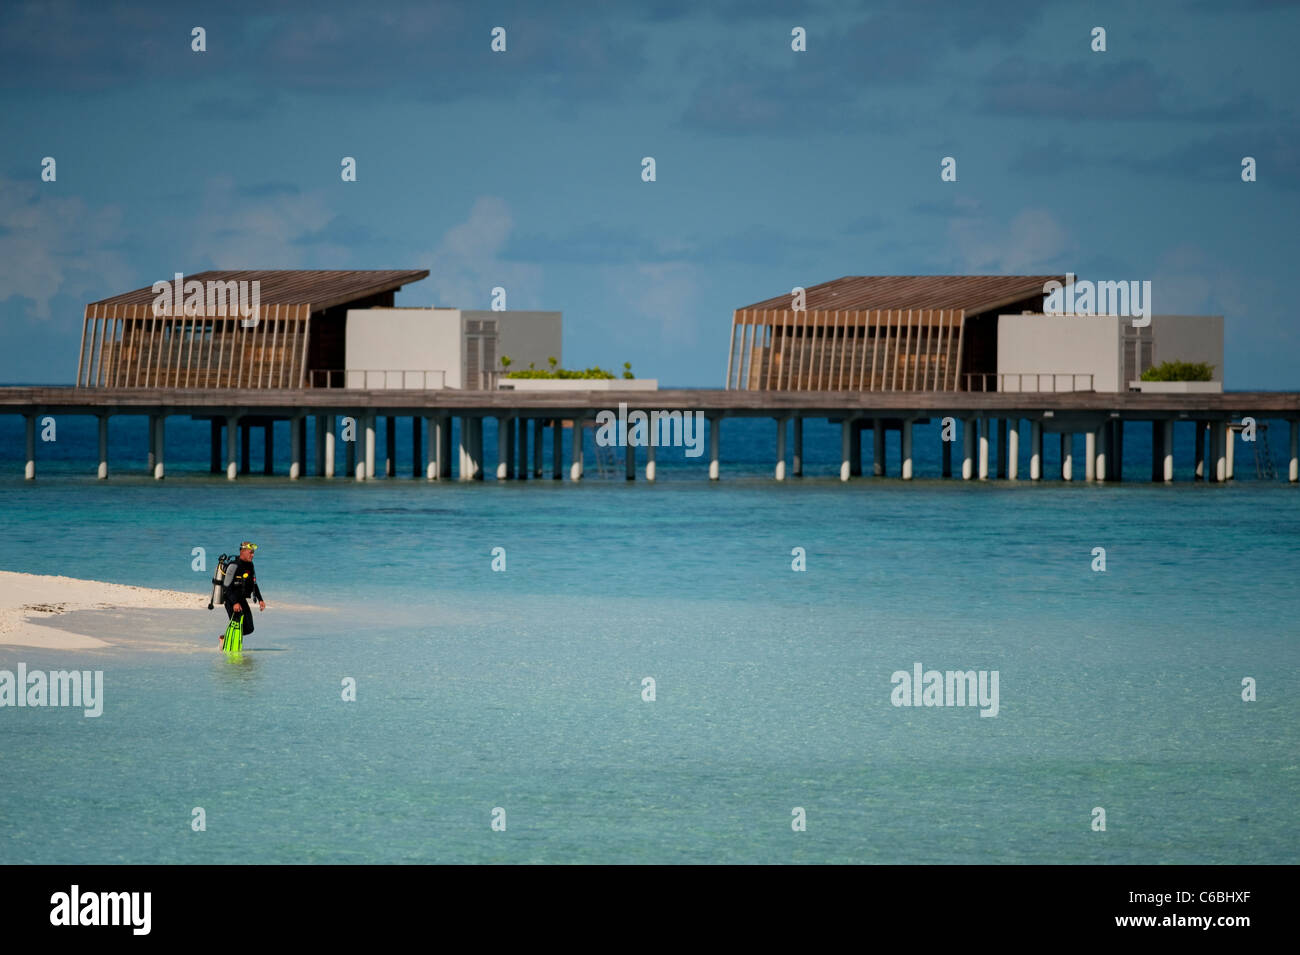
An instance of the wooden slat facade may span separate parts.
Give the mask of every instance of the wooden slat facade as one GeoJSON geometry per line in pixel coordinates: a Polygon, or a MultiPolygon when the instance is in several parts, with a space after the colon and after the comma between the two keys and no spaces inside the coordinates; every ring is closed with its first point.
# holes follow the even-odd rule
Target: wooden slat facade
{"type": "Polygon", "coordinates": [[[960,386],[959,363],[961,359],[965,311],[957,309],[835,310],[802,311],[741,309],[734,314],[726,383],[728,389],[767,391],[957,391],[960,386]]]}
{"type": "Polygon", "coordinates": [[[239,315],[155,314],[152,305],[95,303],[86,309],[77,381],[78,387],[299,389],[306,386],[306,362],[312,310],[312,304],[279,304],[262,308],[263,316],[251,327],[239,315]]]}

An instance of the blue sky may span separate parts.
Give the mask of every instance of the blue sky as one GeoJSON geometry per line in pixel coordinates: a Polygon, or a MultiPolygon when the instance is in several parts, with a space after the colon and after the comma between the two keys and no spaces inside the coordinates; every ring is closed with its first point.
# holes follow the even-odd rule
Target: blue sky
{"type": "Polygon", "coordinates": [[[669,385],[721,386],[733,308],[849,274],[1077,273],[1082,278],[1152,280],[1155,312],[1225,314],[1228,388],[1300,389],[1300,333],[1283,285],[1293,269],[1300,195],[1299,2],[1090,3],[768,2],[468,3],[157,4],[96,2],[7,3],[0,61],[0,381],[72,383],[85,302],[208,268],[430,268],[431,277],[404,290],[397,304],[488,308],[492,286],[506,287],[509,307],[563,310],[566,366],[632,367],[669,385]],[[1241,157],[1256,157],[1259,181],[1241,182],[1241,157]],[[357,158],[358,182],[340,180],[341,157],[357,158]],[[942,157],[957,158],[957,182],[939,180],[942,157]],[[192,27],[206,28],[207,53],[190,51],[192,27]],[[57,182],[40,181],[42,157],[57,159],[57,182]],[[494,26],[506,28],[507,52],[489,50],[494,26]],[[1089,49],[1094,26],[1107,29],[1107,52],[1089,49]],[[656,158],[657,182],[641,181],[643,156],[656,158]],[[807,52],[791,51],[793,27],[807,29],[807,52]]]}

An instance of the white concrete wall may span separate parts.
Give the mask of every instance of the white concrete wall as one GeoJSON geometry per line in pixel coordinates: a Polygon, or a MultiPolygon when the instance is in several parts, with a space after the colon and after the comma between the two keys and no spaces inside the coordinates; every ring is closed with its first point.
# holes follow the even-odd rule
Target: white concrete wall
{"type": "Polygon", "coordinates": [[[394,388],[410,387],[421,388],[426,379],[430,388],[461,386],[461,312],[456,309],[434,308],[372,308],[347,311],[346,350],[347,387],[394,388]],[[386,386],[383,375],[370,374],[366,384],[361,371],[426,372],[430,374],[388,374],[386,386]]]}
{"type": "Polygon", "coordinates": [[[548,357],[553,356],[557,358],[559,366],[563,368],[562,341],[562,313],[557,311],[483,311],[465,310],[460,312],[465,320],[496,320],[498,333],[496,370],[501,371],[500,356],[508,356],[511,360],[510,370],[525,370],[531,361],[537,370],[549,369],[548,357]]]}
{"type": "Polygon", "coordinates": [[[1058,374],[1056,390],[1088,389],[1087,378],[1079,378],[1073,386],[1071,375],[1092,375],[1092,387],[1097,391],[1127,391],[1127,383],[1121,384],[1121,321],[1129,321],[1116,316],[1050,316],[1040,315],[1001,315],[998,320],[998,372],[1005,375],[1026,374],[1022,388],[1015,378],[1003,378],[1000,387],[1007,391],[1052,391],[1052,379],[1043,376],[1041,386],[1027,376],[1058,374]]]}
{"type": "Polygon", "coordinates": [[[1224,316],[1152,315],[1153,349],[1153,365],[1168,361],[1203,362],[1213,366],[1212,381],[1222,382],[1224,367],[1224,316]]]}

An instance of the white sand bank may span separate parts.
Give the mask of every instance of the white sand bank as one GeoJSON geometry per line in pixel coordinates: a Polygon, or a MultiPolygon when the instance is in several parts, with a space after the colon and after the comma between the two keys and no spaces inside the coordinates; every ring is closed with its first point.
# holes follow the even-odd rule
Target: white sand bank
{"type": "MultiPolygon", "coordinates": [[[[70,650],[108,647],[117,643],[51,625],[47,622],[61,614],[84,610],[148,609],[193,610],[195,633],[218,632],[224,625],[224,611],[207,611],[208,595],[64,577],[0,571],[0,645],[24,646],[58,650],[70,650]],[[212,614],[220,615],[220,620],[214,624],[212,614]]],[[[274,610],[318,610],[322,608],[268,601],[268,613],[274,610]]],[[[76,614],[75,618],[86,619],[86,615],[76,614]]],[[[77,625],[70,617],[70,626],[77,625]]]]}

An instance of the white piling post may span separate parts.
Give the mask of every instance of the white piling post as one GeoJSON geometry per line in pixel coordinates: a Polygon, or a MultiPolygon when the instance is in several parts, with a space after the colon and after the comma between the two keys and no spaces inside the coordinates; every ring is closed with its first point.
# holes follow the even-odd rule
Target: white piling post
{"type": "Polygon", "coordinates": [[[290,459],[289,480],[297,480],[301,477],[303,452],[301,423],[304,419],[300,416],[292,416],[289,421],[290,429],[291,461],[290,459]]]}
{"type": "Polygon", "coordinates": [[[1105,483],[1107,479],[1107,459],[1109,448],[1109,436],[1110,432],[1109,421],[1102,424],[1097,430],[1096,449],[1095,480],[1100,483],[1105,483]]]}
{"type": "Polygon", "coordinates": [[[652,440],[647,444],[646,451],[646,456],[645,477],[648,483],[656,480],[656,443],[652,440]]]}
{"type": "Polygon", "coordinates": [[[156,419],[153,477],[157,480],[164,479],[165,424],[166,420],[165,415],[160,414],[156,419]]]}
{"type": "Polygon", "coordinates": [[[902,421],[900,434],[901,456],[901,480],[909,481],[913,479],[913,422],[910,418],[902,421]]]}
{"type": "Polygon", "coordinates": [[[796,477],[802,477],[803,444],[803,418],[797,414],[793,420],[793,446],[791,476],[796,477]]]}
{"type": "Polygon", "coordinates": [[[963,420],[963,443],[962,480],[970,480],[973,476],[973,459],[976,440],[976,433],[978,429],[978,419],[969,418],[963,420]]]}
{"type": "Polygon", "coordinates": [[[24,472],[25,480],[33,480],[35,476],[35,429],[36,417],[33,413],[25,416],[25,468],[24,472]]]}
{"type": "Polygon", "coordinates": [[[710,438],[710,453],[709,480],[719,480],[720,474],[720,427],[721,417],[714,417],[709,420],[710,438]]]}
{"type": "MultiPolygon", "coordinates": [[[[1007,438],[1007,460],[1006,471],[1007,479],[1013,481],[1018,479],[1019,437],[1019,419],[1012,418],[1008,421],[1007,438]]],[[[1038,422],[1031,422],[1031,449],[1033,444],[1033,429],[1038,422]]],[[[1034,463],[1031,459],[1031,477],[1034,463]]],[[[1041,462],[1041,452],[1038,458],[1041,462]]]]}
{"type": "Polygon", "coordinates": [[[1231,422],[1226,422],[1224,426],[1225,428],[1225,456],[1226,464],[1225,479],[1229,481],[1234,479],[1235,438],[1236,432],[1231,426],[1231,422]]]}
{"type": "Polygon", "coordinates": [[[335,474],[335,458],[336,454],[335,441],[335,428],[336,424],[334,415],[325,415],[323,419],[323,476],[332,479],[335,474]]]}
{"type": "Polygon", "coordinates": [[[104,481],[108,475],[108,414],[99,414],[98,419],[98,442],[99,458],[97,478],[104,481]]]}
{"type": "Polygon", "coordinates": [[[1289,424],[1290,440],[1290,453],[1289,458],[1288,481],[1292,484],[1300,482],[1300,420],[1291,420],[1289,424]]]}
{"type": "Polygon", "coordinates": [[[1096,479],[1096,455],[1097,433],[1095,430],[1090,430],[1085,433],[1085,482],[1094,482],[1096,479]]]}
{"type": "Polygon", "coordinates": [[[885,445],[885,428],[882,419],[876,418],[872,420],[873,440],[873,476],[878,477],[886,476],[887,468],[885,445]]]}
{"type": "Polygon", "coordinates": [[[1031,426],[1030,475],[1031,481],[1041,481],[1043,474],[1043,428],[1041,420],[1032,420],[1031,426]]]}
{"type": "Polygon", "coordinates": [[[991,421],[988,417],[981,417],[978,421],[979,438],[978,469],[978,480],[987,480],[989,472],[989,432],[991,421]]]}
{"type": "Polygon", "coordinates": [[[776,451],[775,480],[784,482],[786,475],[786,431],[787,419],[779,416],[776,420],[776,451]]]}
{"type": "Polygon", "coordinates": [[[570,482],[580,481],[583,475],[584,428],[579,417],[575,416],[572,423],[571,438],[571,453],[570,482]]]}
{"type": "Polygon", "coordinates": [[[841,481],[846,482],[850,479],[851,467],[851,453],[853,420],[846,417],[842,422],[841,460],[840,477],[841,481]]]}
{"type": "Polygon", "coordinates": [[[376,439],[376,426],[377,416],[373,414],[367,414],[365,420],[364,479],[371,479],[375,477],[376,439]]]}
{"type": "Polygon", "coordinates": [[[1227,450],[1229,438],[1229,434],[1226,421],[1219,420],[1214,422],[1215,442],[1215,473],[1217,482],[1224,482],[1227,478],[1227,450]]]}
{"type": "Polygon", "coordinates": [[[1163,466],[1163,480],[1167,483],[1172,483],[1174,479],[1174,462],[1173,447],[1174,425],[1173,419],[1162,422],[1163,466]]]}
{"type": "Polygon", "coordinates": [[[1068,432],[1060,434],[1061,479],[1066,482],[1072,481],[1073,475],[1073,434],[1068,432]]]}
{"type": "Polygon", "coordinates": [[[426,480],[440,480],[441,454],[441,418],[434,416],[425,416],[425,424],[426,468],[425,466],[426,480]]]}
{"type": "Polygon", "coordinates": [[[497,463],[496,478],[500,481],[507,480],[510,476],[509,471],[510,441],[512,434],[514,419],[507,416],[498,416],[497,420],[498,436],[497,463]]]}
{"type": "Polygon", "coordinates": [[[236,481],[238,470],[238,429],[239,417],[231,415],[226,418],[227,441],[226,468],[226,476],[229,481],[236,481]]]}

